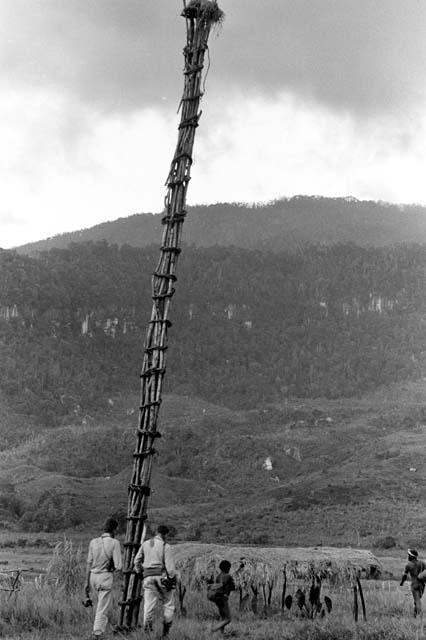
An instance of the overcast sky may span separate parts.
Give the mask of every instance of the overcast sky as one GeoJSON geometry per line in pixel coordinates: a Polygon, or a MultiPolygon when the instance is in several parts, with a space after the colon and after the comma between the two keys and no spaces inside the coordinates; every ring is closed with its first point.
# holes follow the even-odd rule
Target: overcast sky
{"type": "MultiPolygon", "coordinates": [[[[194,149],[193,179],[189,187],[189,202],[262,201],[298,194],[339,195],[396,202],[426,202],[426,0],[220,0],[227,17],[222,29],[210,39],[211,62],[194,149]]],[[[0,0],[0,229],[0,245],[4,248],[140,212],[161,211],[165,179],[177,137],[177,109],[182,89],[182,51],[185,41],[185,22],[180,16],[181,0],[0,0]]]]}

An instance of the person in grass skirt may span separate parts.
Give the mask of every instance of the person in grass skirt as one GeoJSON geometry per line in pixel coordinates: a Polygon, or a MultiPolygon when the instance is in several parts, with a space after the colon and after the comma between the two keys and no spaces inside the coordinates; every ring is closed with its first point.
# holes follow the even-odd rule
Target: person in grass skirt
{"type": "Polygon", "coordinates": [[[220,618],[220,622],[212,627],[212,632],[220,631],[223,635],[226,626],[231,622],[231,614],[228,600],[231,592],[235,590],[235,584],[233,579],[229,572],[231,568],[231,563],[226,560],[222,560],[219,565],[220,572],[214,581],[213,578],[208,585],[207,598],[217,606],[220,618]]]}
{"type": "Polygon", "coordinates": [[[422,613],[421,599],[425,589],[426,573],[426,563],[418,558],[418,551],[414,549],[408,549],[408,561],[405,567],[403,575],[400,584],[402,587],[409,575],[410,579],[411,585],[411,590],[414,602],[414,616],[420,616],[422,613]]]}

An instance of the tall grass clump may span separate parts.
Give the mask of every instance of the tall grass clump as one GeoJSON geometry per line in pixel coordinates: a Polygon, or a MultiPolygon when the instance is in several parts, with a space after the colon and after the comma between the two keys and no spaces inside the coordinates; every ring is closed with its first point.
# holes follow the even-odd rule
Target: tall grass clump
{"type": "Polygon", "coordinates": [[[34,583],[26,583],[16,598],[7,600],[2,603],[1,614],[3,629],[0,629],[3,633],[8,632],[20,633],[34,631],[45,631],[49,630],[55,633],[61,632],[67,627],[71,628],[76,625],[81,625],[82,617],[82,605],[77,597],[67,597],[52,585],[46,584],[42,588],[38,588],[34,583]]]}
{"type": "Polygon", "coordinates": [[[76,546],[71,539],[65,537],[55,545],[52,557],[48,565],[45,580],[49,583],[53,584],[67,595],[72,594],[81,589],[84,578],[84,560],[83,551],[81,545],[76,546]]]}
{"type": "Polygon", "coordinates": [[[90,622],[90,613],[82,606],[84,575],[84,559],[81,546],[77,546],[64,536],[64,539],[56,544],[45,574],[35,579],[30,579],[23,583],[19,592],[11,597],[2,596],[0,606],[0,634],[12,638],[20,638],[22,634],[32,634],[27,638],[37,637],[38,633],[47,638],[61,638],[66,631],[75,633],[76,638],[87,632],[90,622]]]}

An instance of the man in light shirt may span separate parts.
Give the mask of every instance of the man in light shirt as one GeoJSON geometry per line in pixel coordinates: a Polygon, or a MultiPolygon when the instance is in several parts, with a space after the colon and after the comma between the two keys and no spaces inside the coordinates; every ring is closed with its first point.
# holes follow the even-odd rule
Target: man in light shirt
{"type": "Polygon", "coordinates": [[[167,575],[172,578],[176,576],[175,565],[170,545],[166,543],[166,538],[169,531],[168,526],[160,525],[157,529],[157,534],[152,538],[143,542],[135,558],[134,565],[136,573],[143,573],[144,605],[144,631],[151,631],[153,626],[153,618],[156,605],[159,601],[163,606],[163,639],[168,636],[172,623],[175,608],[173,594],[173,590],[164,588],[161,578],[167,575]]]}
{"type": "Polygon", "coordinates": [[[112,599],[112,593],[113,577],[114,571],[122,571],[122,559],[120,543],[114,539],[118,526],[118,522],[113,518],[108,518],[105,523],[103,533],[100,537],[92,539],[89,545],[85,589],[88,599],[92,588],[97,596],[97,603],[92,638],[101,639],[104,635],[108,621],[108,614],[112,599]]]}

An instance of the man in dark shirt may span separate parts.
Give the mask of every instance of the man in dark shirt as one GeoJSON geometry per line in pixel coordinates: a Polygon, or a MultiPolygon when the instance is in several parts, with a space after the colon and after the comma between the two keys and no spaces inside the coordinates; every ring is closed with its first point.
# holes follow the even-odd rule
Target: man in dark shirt
{"type": "Polygon", "coordinates": [[[410,577],[411,585],[411,589],[414,601],[414,616],[420,616],[422,611],[421,600],[425,587],[425,583],[422,575],[419,580],[419,575],[426,570],[426,564],[423,560],[419,560],[417,550],[413,549],[408,549],[408,561],[401,580],[400,586],[402,586],[409,575],[410,577]]]}
{"type": "Polygon", "coordinates": [[[224,559],[219,565],[220,572],[216,578],[215,583],[221,585],[215,592],[215,597],[214,601],[218,609],[221,620],[222,621],[212,628],[212,632],[220,631],[223,635],[225,627],[231,622],[231,617],[228,599],[231,592],[235,590],[235,584],[233,579],[229,574],[231,567],[231,563],[224,559]]]}

